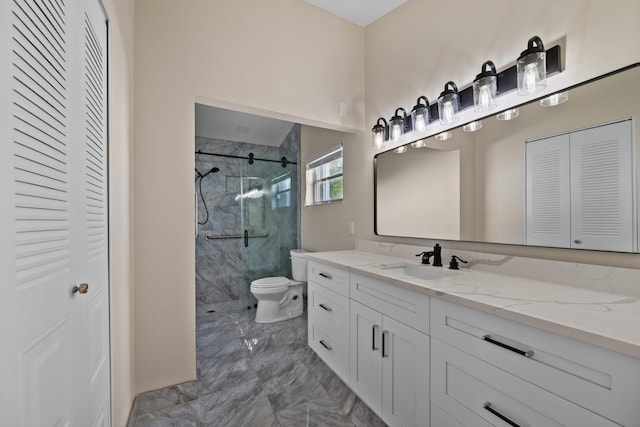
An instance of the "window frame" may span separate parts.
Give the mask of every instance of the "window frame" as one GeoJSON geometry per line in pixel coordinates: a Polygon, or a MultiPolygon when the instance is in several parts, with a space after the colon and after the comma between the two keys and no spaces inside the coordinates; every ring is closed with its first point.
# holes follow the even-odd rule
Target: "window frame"
{"type": "Polygon", "coordinates": [[[306,163],[306,181],[305,206],[312,206],[338,203],[342,203],[344,199],[344,159],[343,144],[341,143],[323,152],[311,157],[306,163]],[[342,194],[340,199],[328,199],[317,193],[318,184],[330,183],[337,178],[342,178],[342,194]],[[320,168],[329,164],[338,159],[342,160],[341,172],[324,176],[321,178],[316,178],[316,172],[320,168]]]}

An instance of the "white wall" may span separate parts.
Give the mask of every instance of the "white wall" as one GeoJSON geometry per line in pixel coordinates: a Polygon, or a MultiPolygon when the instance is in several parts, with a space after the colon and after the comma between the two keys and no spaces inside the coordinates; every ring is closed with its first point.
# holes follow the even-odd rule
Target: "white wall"
{"type": "MultiPolygon", "coordinates": [[[[533,8],[527,3],[508,0],[490,0],[479,2],[452,0],[447,2],[416,0],[409,0],[406,4],[365,28],[365,88],[366,126],[370,128],[381,115],[388,119],[399,105],[410,110],[419,95],[426,95],[433,103],[449,79],[455,81],[461,89],[471,84],[484,61],[492,59],[499,70],[513,64],[531,36],[539,35],[547,47],[560,43],[564,52],[564,72],[549,79],[550,88],[579,82],[640,60],[640,2],[635,0],[607,1],[573,0],[560,1],[546,0],[537,2],[533,8]],[[417,41],[423,42],[419,48],[415,47],[417,41]]],[[[619,254],[455,242],[443,242],[448,248],[640,268],[640,255],[619,254]]],[[[369,210],[345,211],[345,218],[334,218],[337,229],[349,219],[356,219],[358,238],[431,246],[430,240],[385,238],[373,235],[373,213],[369,210]]],[[[364,190],[358,202],[365,206],[373,206],[373,174],[370,168],[362,168],[362,173],[357,176],[358,182],[349,184],[364,190]]],[[[370,163],[374,153],[371,144],[362,141],[361,159],[354,161],[358,166],[370,163]]],[[[508,98],[511,103],[502,105],[515,105],[519,100],[516,96],[508,98]]]]}
{"type": "Polygon", "coordinates": [[[135,393],[133,314],[133,209],[132,176],[133,102],[133,0],[103,0],[109,21],[108,31],[109,55],[109,172],[110,304],[110,326],[112,426],[125,426],[135,393]]]}
{"type": "Polygon", "coordinates": [[[135,202],[135,329],[136,389],[141,392],[195,379],[195,289],[193,223],[194,100],[222,107],[234,106],[243,111],[338,129],[358,129],[364,124],[363,29],[299,0],[252,1],[248,0],[136,0],[135,5],[135,147],[134,160],[135,202]],[[340,100],[348,102],[348,117],[338,116],[340,100]]]}

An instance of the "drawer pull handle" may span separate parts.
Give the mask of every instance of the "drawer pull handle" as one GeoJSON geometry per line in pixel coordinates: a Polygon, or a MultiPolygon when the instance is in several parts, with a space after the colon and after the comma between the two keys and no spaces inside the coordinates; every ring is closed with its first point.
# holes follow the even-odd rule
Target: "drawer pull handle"
{"type": "Polygon", "coordinates": [[[501,342],[493,339],[490,335],[484,335],[483,338],[484,340],[493,344],[511,351],[521,355],[529,358],[533,356],[534,352],[533,350],[522,350],[501,342]]]}
{"type": "Polygon", "coordinates": [[[379,350],[379,347],[376,346],[376,341],[377,331],[379,330],[379,326],[377,325],[373,325],[372,330],[372,350],[375,351],[379,350]]]}
{"type": "Polygon", "coordinates": [[[502,420],[506,423],[513,427],[520,427],[520,425],[514,422],[491,407],[491,403],[490,402],[486,402],[483,404],[483,408],[502,420]]]}
{"type": "Polygon", "coordinates": [[[330,345],[326,344],[324,340],[320,340],[319,343],[328,350],[331,351],[332,349],[332,347],[330,345]]]}
{"type": "Polygon", "coordinates": [[[387,331],[383,331],[382,334],[382,358],[387,357],[389,356],[386,350],[387,344],[386,346],[386,341],[385,337],[388,337],[389,332],[387,331]]]}
{"type": "Polygon", "coordinates": [[[319,307],[323,309],[328,312],[331,312],[332,310],[332,309],[328,307],[323,304],[319,304],[319,307]]]}
{"type": "Polygon", "coordinates": [[[327,279],[331,280],[332,278],[331,274],[322,272],[320,272],[319,275],[327,279]]]}

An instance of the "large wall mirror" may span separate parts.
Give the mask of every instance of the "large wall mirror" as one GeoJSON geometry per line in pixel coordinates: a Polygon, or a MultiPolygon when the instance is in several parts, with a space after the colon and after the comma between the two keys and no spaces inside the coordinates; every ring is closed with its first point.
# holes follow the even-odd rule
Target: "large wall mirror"
{"type": "Polygon", "coordinates": [[[482,118],[482,129],[466,133],[461,127],[453,130],[449,139],[439,140],[434,136],[408,145],[405,154],[391,150],[375,155],[375,233],[379,235],[625,252],[638,253],[638,174],[639,152],[637,138],[640,130],[637,119],[640,112],[640,63],[622,69],[563,91],[568,97],[567,101],[555,106],[542,106],[539,100],[518,106],[516,118],[501,121],[495,116],[482,118]]]}

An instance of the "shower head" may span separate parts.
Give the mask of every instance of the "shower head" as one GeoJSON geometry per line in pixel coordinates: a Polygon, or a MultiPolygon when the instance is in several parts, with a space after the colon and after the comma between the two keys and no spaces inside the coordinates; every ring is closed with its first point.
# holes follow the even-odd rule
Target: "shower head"
{"type": "Polygon", "coordinates": [[[203,174],[198,171],[197,169],[195,170],[199,178],[201,179],[212,173],[220,172],[218,167],[212,167],[211,169],[203,174]]]}

